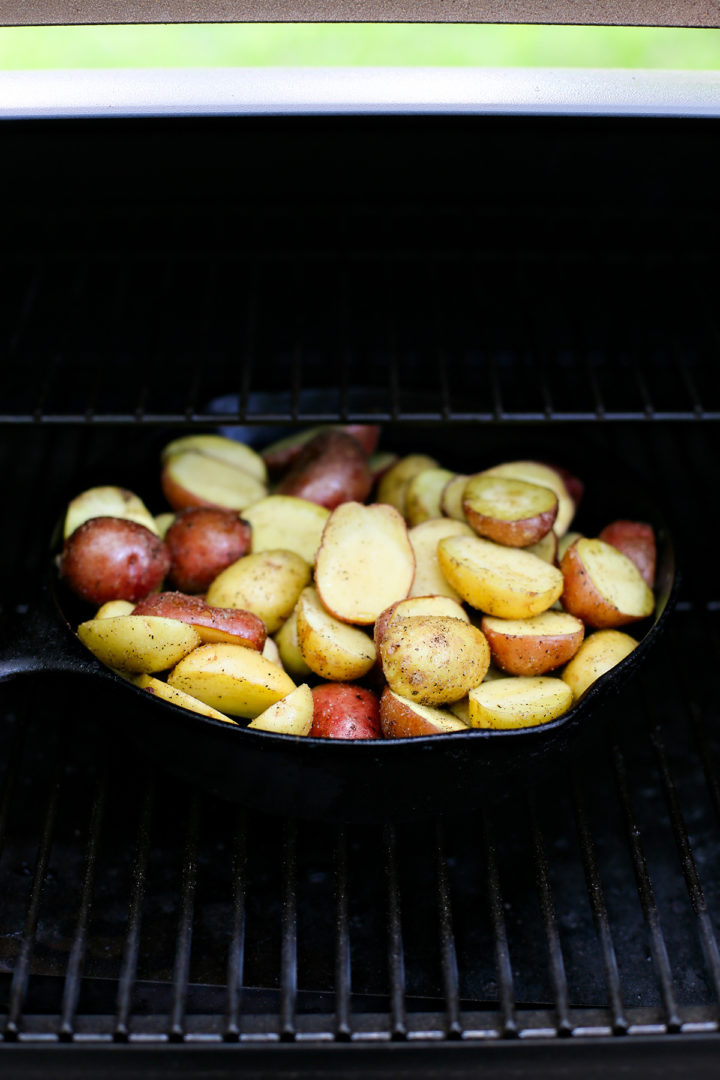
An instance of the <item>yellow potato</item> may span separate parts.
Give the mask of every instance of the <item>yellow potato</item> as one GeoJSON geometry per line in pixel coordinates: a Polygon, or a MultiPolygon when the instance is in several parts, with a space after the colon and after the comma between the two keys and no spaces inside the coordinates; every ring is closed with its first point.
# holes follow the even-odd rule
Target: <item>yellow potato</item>
{"type": "Polygon", "coordinates": [[[561,677],[571,690],[576,701],[592,683],[623,660],[637,647],[637,642],[629,634],[611,629],[599,630],[587,637],[575,655],[566,666],[561,677]]]}
{"type": "Polygon", "coordinates": [[[252,527],[252,553],[276,549],[290,550],[301,556],[305,561],[312,565],[321,542],[323,530],[331,513],[328,509],[308,500],[285,495],[270,495],[243,511],[243,517],[252,527]]]}
{"type": "Polygon", "coordinates": [[[308,587],[302,593],[297,609],[297,628],[299,647],[304,661],[314,673],[329,681],[352,681],[366,675],[376,662],[376,650],[372,639],[363,631],[339,621],[326,611],[314,589],[308,587]]]}
{"type": "Polygon", "coordinates": [[[244,444],[222,436],[210,434],[183,436],[166,445],[162,453],[162,461],[166,462],[171,457],[191,452],[211,458],[230,466],[234,469],[244,471],[264,485],[267,480],[267,471],[264,459],[252,449],[244,444]]]}
{"type": "Polygon", "coordinates": [[[311,670],[305,662],[299,647],[297,628],[297,609],[295,609],[276,634],[275,639],[283,666],[295,680],[305,679],[312,674],[311,670]]]}
{"type": "Polygon", "coordinates": [[[381,697],[380,710],[381,727],[385,738],[402,738],[453,733],[457,731],[468,731],[468,726],[458,716],[447,710],[426,706],[398,695],[386,687],[381,697]]]}
{"type": "Polygon", "coordinates": [[[454,536],[440,541],[438,548],[438,559],[441,570],[449,582],[469,604],[485,613],[508,619],[522,619],[544,612],[559,598],[563,590],[563,576],[560,570],[522,549],[506,547],[478,537],[454,536]]]}
{"type": "Polygon", "coordinates": [[[112,600],[103,604],[96,613],[95,619],[103,619],[132,614],[136,605],[131,602],[123,600],[112,600]]]}
{"type": "Polygon", "coordinates": [[[392,623],[382,638],[379,649],[385,678],[394,693],[422,704],[432,706],[445,704],[462,699],[469,690],[482,682],[490,663],[490,649],[483,633],[467,622],[447,616],[416,616],[392,623]]]}
{"type": "Polygon", "coordinates": [[[261,652],[262,655],[271,662],[282,668],[283,666],[278,647],[276,643],[272,638],[268,636],[261,652]]]}
{"type": "Polygon", "coordinates": [[[388,470],[382,477],[378,486],[377,501],[395,507],[401,514],[405,515],[406,505],[406,494],[408,486],[413,477],[425,470],[438,467],[438,462],[434,459],[425,455],[415,454],[404,457],[388,470]]]}
{"type": "Polygon", "coordinates": [[[463,506],[463,498],[466,485],[470,477],[464,474],[457,474],[447,483],[442,493],[440,502],[442,514],[457,521],[465,522],[466,518],[463,506]]]}
{"type": "Polygon", "coordinates": [[[284,671],[256,651],[232,644],[207,644],[197,648],[177,664],[168,677],[168,684],[225,713],[252,719],[294,690],[296,685],[284,671]]]}
{"type": "Polygon", "coordinates": [[[165,512],[158,515],[154,518],[157,534],[164,539],[169,529],[174,522],[176,517],[176,514],[172,512],[165,512]]]}
{"type": "Polygon", "coordinates": [[[542,559],[552,565],[556,565],[558,558],[558,554],[559,542],[554,530],[551,530],[536,543],[528,546],[524,550],[542,559]]]}
{"type": "Polygon", "coordinates": [[[418,596],[399,601],[392,605],[381,614],[376,621],[374,629],[374,640],[377,646],[391,624],[413,616],[432,615],[444,616],[461,619],[466,622],[471,622],[467,613],[458,602],[447,596],[418,596]]]}
{"type": "Polygon", "coordinates": [[[558,537],[564,536],[575,514],[575,504],[561,475],[550,467],[542,463],[533,461],[515,461],[498,465],[484,471],[484,475],[502,477],[519,480],[549,488],[556,494],[558,501],[558,509],[553,528],[558,537]]]}
{"type": "Polygon", "coordinates": [[[128,490],[115,486],[101,486],[86,490],[71,501],[67,510],[63,533],[65,540],[81,525],[94,517],[110,517],[133,521],[145,527],[155,534],[159,533],[155,520],[139,497],[128,490]]]}
{"type": "Polygon", "coordinates": [[[539,676],[501,678],[476,687],[469,692],[469,716],[472,727],[491,729],[510,729],[536,726],[550,721],[563,714],[572,705],[572,694],[568,686],[559,678],[539,676]]]}
{"type": "Polygon", "coordinates": [[[307,736],[312,726],[313,718],[313,698],[311,690],[307,684],[303,684],[295,689],[287,696],[268,708],[250,723],[248,727],[259,730],[298,736],[307,736]]]}
{"type": "Polygon", "coordinates": [[[172,667],[201,642],[199,636],[193,627],[173,619],[151,616],[120,615],[108,618],[95,619],[82,623],[78,628],[78,635],[83,644],[109,667],[136,673],[153,673],[166,670],[172,667]]]}
{"type": "Polygon", "coordinates": [[[442,516],[441,503],[441,497],[448,482],[453,479],[455,474],[445,469],[439,468],[430,468],[416,474],[410,481],[406,490],[405,503],[405,515],[410,526],[414,526],[426,520],[437,518],[442,516]]]}
{"type": "Polygon", "coordinates": [[[235,721],[188,694],[175,688],[160,680],[146,674],[128,676],[129,681],[157,697],[190,711],[225,722],[232,725],[237,726],[235,721]]]}
{"type": "Polygon", "coordinates": [[[249,611],[263,619],[269,633],[274,633],[291,614],[302,590],[310,581],[311,569],[308,563],[293,551],[278,549],[245,556],[234,563],[215,578],[208,591],[206,599],[209,606],[235,608],[249,611]]]}
{"type": "Polygon", "coordinates": [[[409,530],[408,534],[416,560],[415,576],[410,591],[410,597],[441,595],[460,601],[460,595],[449,583],[441,571],[438,561],[437,553],[440,540],[453,536],[475,536],[474,532],[466,522],[443,518],[435,518],[422,523],[409,530]]]}

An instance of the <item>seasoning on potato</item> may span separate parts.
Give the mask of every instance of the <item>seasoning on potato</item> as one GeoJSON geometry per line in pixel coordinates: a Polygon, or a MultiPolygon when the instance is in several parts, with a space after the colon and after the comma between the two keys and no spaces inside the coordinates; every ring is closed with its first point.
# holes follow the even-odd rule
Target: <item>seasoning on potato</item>
{"type": "Polygon", "coordinates": [[[581,619],[586,625],[596,628],[613,628],[643,619],[652,614],[654,607],[654,596],[634,562],[611,545],[598,539],[581,538],[569,547],[562,558],[561,569],[564,580],[562,603],[565,610],[581,619]]]}
{"type": "Polygon", "coordinates": [[[203,643],[223,642],[242,645],[259,651],[263,650],[267,634],[265,625],[260,618],[248,611],[231,608],[212,607],[199,597],[186,595],[178,592],[167,592],[149,596],[134,608],[134,615],[151,615],[178,620],[194,627],[203,643]]]}
{"type": "Polygon", "coordinates": [[[546,676],[531,677],[509,677],[482,684],[469,692],[469,717],[472,727],[504,730],[535,726],[551,721],[566,712],[572,703],[572,692],[562,679],[546,676]]]}
{"type": "Polygon", "coordinates": [[[318,435],[305,445],[288,473],[278,486],[277,494],[298,497],[331,509],[350,499],[361,501],[369,496],[373,481],[364,450],[356,439],[342,431],[328,430],[318,435]]]}
{"type": "Polygon", "coordinates": [[[134,521],[110,517],[93,517],[75,529],[65,542],[60,561],[60,574],[77,595],[95,605],[100,605],[112,600],[138,601],[160,586],[168,571],[170,560],[166,545],[155,533],[134,521]]]}
{"type": "Polygon", "coordinates": [[[237,645],[220,643],[213,645],[201,645],[179,662],[168,675],[168,684],[191,695],[221,712],[250,719],[257,717],[266,709],[296,689],[295,684],[284,671],[257,652],[237,645]]]}
{"type": "Polygon", "coordinates": [[[332,681],[353,681],[366,675],[376,663],[376,650],[372,639],[364,632],[356,627],[348,625],[334,618],[323,606],[315,589],[307,588],[302,593],[297,609],[297,631],[299,647],[303,660],[314,673],[324,679],[332,681]]]}
{"type": "Polygon", "coordinates": [[[408,738],[432,735],[450,734],[455,732],[468,730],[468,725],[450,711],[420,704],[419,702],[405,698],[386,687],[382,694],[380,707],[382,732],[385,738],[408,738]]]}
{"type": "Polygon", "coordinates": [[[478,535],[508,546],[524,548],[536,543],[551,530],[556,519],[559,505],[557,496],[548,488],[517,479],[481,473],[470,478],[465,485],[462,504],[467,521],[478,535]]]}
{"type": "Polygon", "coordinates": [[[248,522],[239,517],[236,511],[212,507],[192,507],[176,515],[166,532],[165,539],[171,561],[167,582],[181,593],[204,593],[218,574],[250,551],[252,531],[248,522]]]}
{"type": "Polygon", "coordinates": [[[638,646],[636,640],[626,633],[611,629],[605,629],[596,632],[587,637],[576,654],[563,671],[562,678],[572,691],[574,700],[578,699],[595,681],[622,661],[638,646]]]}
{"type": "Polygon", "coordinates": [[[342,739],[375,739],[382,736],[380,720],[380,705],[377,696],[369,690],[355,684],[341,683],[325,683],[313,688],[313,720],[310,732],[311,737],[342,739]]]}
{"type": "Polygon", "coordinates": [[[584,625],[578,618],[563,612],[547,611],[529,618],[518,620],[505,620],[490,616],[483,616],[481,627],[488,641],[494,662],[508,674],[525,676],[542,675],[561,666],[569,661],[581,646],[584,635],[584,625]]]}
{"type": "Polygon", "coordinates": [[[256,553],[245,556],[233,564],[216,577],[207,592],[207,603],[214,607],[227,608],[237,608],[252,612],[263,620],[269,633],[274,633],[291,614],[303,589],[308,585],[311,575],[311,566],[294,551],[279,549],[256,553]]]}
{"type": "Polygon", "coordinates": [[[444,616],[413,616],[392,623],[380,642],[383,671],[388,684],[395,693],[425,705],[439,705],[457,701],[482,682],[490,662],[490,651],[484,634],[475,627],[460,619],[444,616]]]}

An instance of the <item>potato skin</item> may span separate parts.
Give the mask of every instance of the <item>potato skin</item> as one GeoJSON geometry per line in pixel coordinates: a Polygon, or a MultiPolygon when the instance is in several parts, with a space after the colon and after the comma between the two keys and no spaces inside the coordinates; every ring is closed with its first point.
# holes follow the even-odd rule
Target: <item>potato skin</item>
{"type": "Polygon", "coordinates": [[[598,534],[598,538],[611,545],[629,558],[637,567],[646,583],[652,589],[654,585],[656,566],[656,545],[653,527],[646,523],[627,520],[618,520],[608,525],[598,534]]]}
{"type": "Polygon", "coordinates": [[[578,699],[596,680],[623,660],[637,647],[637,642],[629,635],[623,632],[611,629],[597,631],[586,638],[581,647],[563,671],[562,678],[572,691],[574,700],[578,699]]]}
{"type": "Polygon", "coordinates": [[[515,547],[527,547],[536,543],[551,530],[556,519],[559,505],[557,496],[549,489],[514,478],[495,477],[478,474],[469,478],[465,486],[462,502],[462,509],[469,524],[478,535],[504,545],[515,547]],[[508,517],[506,500],[509,496],[523,505],[524,515],[515,517],[508,517]]]}
{"type": "Polygon", "coordinates": [[[60,562],[60,573],[71,589],[84,599],[97,606],[116,599],[137,602],[160,586],[169,569],[170,557],[165,543],[148,529],[136,522],[110,517],[91,518],[76,529],[65,542],[60,562]]]}
{"type": "Polygon", "coordinates": [[[480,630],[460,619],[443,616],[416,616],[391,623],[381,640],[380,649],[383,670],[389,686],[396,694],[424,705],[434,706],[457,701],[482,682],[490,663],[490,650],[484,635],[480,630]]]}
{"type": "Polygon", "coordinates": [[[559,566],[564,579],[563,591],[560,599],[564,609],[583,621],[585,625],[597,629],[617,627],[638,621],[652,613],[652,608],[641,615],[629,614],[620,610],[604,597],[593,581],[584,564],[578,545],[587,542],[584,538],[575,542],[566,550],[559,566]]]}
{"type": "Polygon", "coordinates": [[[368,690],[356,685],[344,683],[326,683],[313,688],[313,721],[310,737],[345,739],[373,739],[382,737],[380,722],[380,705],[377,696],[368,690]]]}
{"type": "Polygon", "coordinates": [[[266,627],[262,620],[250,612],[236,609],[212,607],[199,597],[187,595],[179,592],[165,592],[147,597],[137,605],[132,614],[137,615],[151,615],[174,619],[190,624],[197,629],[201,639],[206,642],[222,641],[241,645],[262,652],[267,635],[266,627]]]}
{"type": "Polygon", "coordinates": [[[481,628],[487,639],[494,663],[507,673],[520,676],[533,676],[542,675],[559,667],[568,662],[580,648],[584,637],[584,627],[580,620],[575,620],[577,624],[573,632],[556,634],[539,632],[535,634],[512,634],[503,632],[501,621],[485,615],[481,622],[481,628]]]}
{"type": "Polygon", "coordinates": [[[206,599],[209,604],[219,607],[231,607],[253,612],[263,620],[269,633],[275,633],[292,612],[303,588],[308,584],[311,576],[311,569],[308,563],[294,552],[283,549],[275,549],[247,555],[224,570],[213,582],[208,591],[206,599]]]}
{"type": "Polygon", "coordinates": [[[363,502],[369,495],[373,482],[363,449],[356,439],[342,431],[331,430],[323,432],[312,439],[303,447],[290,471],[277,488],[277,494],[293,495],[332,509],[345,502],[352,501],[363,502]]]}
{"type": "Polygon", "coordinates": [[[380,425],[360,424],[350,424],[348,425],[333,425],[327,428],[317,427],[305,429],[271,444],[262,451],[262,456],[270,473],[277,474],[293,466],[307,444],[318,435],[329,430],[338,430],[354,438],[360,445],[367,458],[376,451],[380,436],[380,425]]]}
{"type": "Polygon", "coordinates": [[[172,561],[167,582],[182,593],[204,593],[218,574],[249,551],[251,543],[251,526],[234,511],[211,507],[192,507],[178,514],[164,538],[172,561]]]}
{"type": "Polygon", "coordinates": [[[468,731],[468,725],[450,712],[432,707],[420,706],[392,692],[388,686],[384,688],[380,702],[380,716],[382,732],[387,739],[435,736],[457,731],[468,731]],[[436,714],[432,720],[421,714],[424,708],[436,714]]]}

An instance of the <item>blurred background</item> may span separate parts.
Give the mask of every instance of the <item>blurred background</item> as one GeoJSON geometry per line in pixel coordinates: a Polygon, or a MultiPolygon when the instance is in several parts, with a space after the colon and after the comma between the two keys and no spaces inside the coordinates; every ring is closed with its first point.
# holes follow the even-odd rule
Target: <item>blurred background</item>
{"type": "Polygon", "coordinates": [[[486,66],[720,69],[720,30],[595,27],[484,25],[459,25],[225,24],[203,25],[0,28],[0,69],[210,66],[338,66],[389,65],[486,66]]]}

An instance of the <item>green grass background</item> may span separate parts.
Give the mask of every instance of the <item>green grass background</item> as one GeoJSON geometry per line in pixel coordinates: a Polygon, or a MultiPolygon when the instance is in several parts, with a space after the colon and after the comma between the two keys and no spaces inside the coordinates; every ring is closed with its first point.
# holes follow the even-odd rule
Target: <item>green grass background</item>
{"type": "Polygon", "coordinates": [[[645,28],[454,25],[235,24],[231,25],[205,25],[0,28],[0,69],[77,68],[172,66],[475,65],[482,66],[569,66],[698,69],[720,69],[720,30],[702,30],[645,28]]]}

